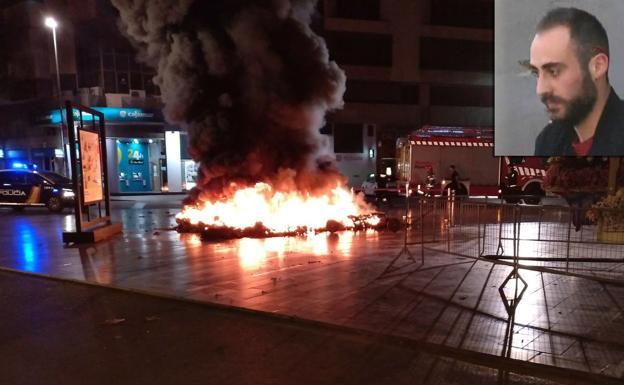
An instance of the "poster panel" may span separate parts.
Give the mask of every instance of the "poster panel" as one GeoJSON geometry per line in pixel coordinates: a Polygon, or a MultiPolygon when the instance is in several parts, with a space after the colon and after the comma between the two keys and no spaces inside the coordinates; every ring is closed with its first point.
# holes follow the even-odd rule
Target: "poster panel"
{"type": "Polygon", "coordinates": [[[103,200],[102,170],[100,148],[99,135],[94,132],[83,130],[79,130],[80,140],[80,155],[82,166],[82,171],[83,181],[82,185],[84,201],[84,204],[96,203],[103,200]]]}

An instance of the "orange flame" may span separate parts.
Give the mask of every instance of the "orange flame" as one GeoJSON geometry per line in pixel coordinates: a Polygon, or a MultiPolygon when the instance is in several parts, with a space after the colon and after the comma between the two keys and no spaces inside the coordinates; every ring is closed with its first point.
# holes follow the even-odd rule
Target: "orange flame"
{"type": "MultiPolygon", "coordinates": [[[[351,217],[371,214],[374,210],[363,201],[362,197],[342,187],[338,186],[324,195],[316,196],[295,191],[288,192],[276,191],[267,183],[258,183],[253,187],[241,188],[234,192],[230,199],[212,202],[203,202],[196,206],[186,206],[175,218],[185,220],[194,225],[201,223],[208,226],[242,229],[250,228],[259,222],[273,232],[287,232],[305,228],[310,232],[325,228],[329,219],[341,224],[346,228],[354,228],[354,223],[351,217]]],[[[379,217],[371,216],[365,219],[368,226],[376,226],[380,221],[379,217]]]]}

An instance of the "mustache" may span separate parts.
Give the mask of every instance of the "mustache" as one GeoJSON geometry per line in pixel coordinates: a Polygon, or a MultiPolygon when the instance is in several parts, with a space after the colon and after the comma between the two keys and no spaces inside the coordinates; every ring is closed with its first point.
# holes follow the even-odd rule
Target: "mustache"
{"type": "Polygon", "coordinates": [[[567,101],[566,100],[560,97],[550,94],[547,94],[540,96],[540,99],[543,104],[547,104],[549,102],[560,103],[564,103],[567,101]]]}

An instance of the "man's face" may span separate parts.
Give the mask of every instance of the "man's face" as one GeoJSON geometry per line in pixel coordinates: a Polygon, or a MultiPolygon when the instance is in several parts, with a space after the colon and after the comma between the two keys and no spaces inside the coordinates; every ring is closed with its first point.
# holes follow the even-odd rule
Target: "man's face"
{"type": "Polygon", "coordinates": [[[561,121],[576,125],[586,117],[595,105],[597,92],[596,86],[593,82],[587,68],[581,66],[578,59],[574,41],[570,37],[569,29],[564,26],[558,26],[538,33],[535,37],[530,48],[530,60],[531,70],[537,78],[537,84],[536,91],[538,96],[545,105],[552,120],[561,121]]]}

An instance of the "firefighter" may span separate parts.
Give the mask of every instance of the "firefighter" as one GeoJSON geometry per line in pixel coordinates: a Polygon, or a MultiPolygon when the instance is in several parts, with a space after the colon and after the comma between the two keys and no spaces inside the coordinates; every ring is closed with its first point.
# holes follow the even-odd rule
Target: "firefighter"
{"type": "Polygon", "coordinates": [[[450,165],[449,168],[449,172],[450,178],[449,176],[450,183],[446,186],[447,190],[449,187],[453,192],[457,192],[457,191],[459,187],[459,174],[456,169],[454,165],[450,165]]]}
{"type": "Polygon", "coordinates": [[[436,183],[436,179],[431,165],[428,165],[426,171],[425,183],[424,190],[424,194],[426,197],[430,197],[434,196],[434,190],[436,183]]]}
{"type": "Polygon", "coordinates": [[[426,181],[426,185],[429,187],[433,187],[434,186],[436,182],[435,177],[432,166],[428,166],[427,169],[426,181]]]}
{"type": "Polygon", "coordinates": [[[515,166],[511,165],[510,169],[507,175],[506,174],[507,185],[509,188],[513,188],[517,187],[518,177],[518,173],[516,169],[515,170],[515,166]]]}

